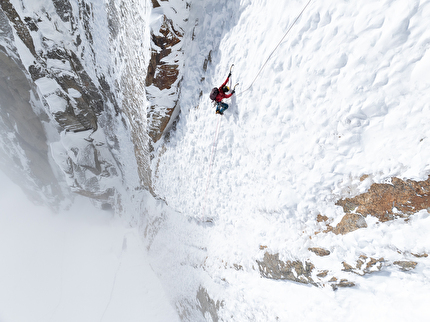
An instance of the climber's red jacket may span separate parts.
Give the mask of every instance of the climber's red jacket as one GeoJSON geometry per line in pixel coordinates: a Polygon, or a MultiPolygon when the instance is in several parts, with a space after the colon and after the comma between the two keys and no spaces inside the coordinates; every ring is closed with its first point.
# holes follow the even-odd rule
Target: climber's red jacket
{"type": "Polygon", "coordinates": [[[219,87],[218,92],[219,92],[215,99],[216,102],[221,102],[222,100],[222,99],[231,97],[233,94],[234,93],[229,94],[225,94],[225,93],[222,88],[226,85],[229,79],[229,77],[227,77],[227,78],[223,84],[219,87]]]}

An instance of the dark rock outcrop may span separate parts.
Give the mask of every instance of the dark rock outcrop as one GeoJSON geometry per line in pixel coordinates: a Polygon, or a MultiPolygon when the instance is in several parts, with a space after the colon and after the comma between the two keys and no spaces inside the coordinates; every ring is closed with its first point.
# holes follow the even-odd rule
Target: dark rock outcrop
{"type": "Polygon", "coordinates": [[[383,222],[397,218],[405,218],[419,211],[430,207],[430,177],[424,181],[402,180],[398,178],[392,178],[391,184],[372,184],[368,192],[359,195],[353,198],[340,199],[336,204],[343,207],[344,211],[347,213],[355,212],[364,216],[371,215],[383,222]]]}
{"type": "Polygon", "coordinates": [[[357,260],[355,266],[349,265],[348,263],[344,262],[342,263],[344,267],[343,270],[345,271],[354,273],[363,276],[361,275],[369,274],[373,272],[376,272],[381,270],[383,266],[385,261],[384,258],[374,259],[376,258],[369,257],[365,255],[360,255],[360,256],[357,260]]]}
{"type": "Polygon", "coordinates": [[[347,280],[348,279],[341,279],[339,282],[337,278],[333,277],[329,282],[334,291],[338,290],[338,288],[354,287],[355,285],[355,283],[347,280]]]}
{"type": "MultiPolygon", "coordinates": [[[[28,49],[33,56],[37,57],[35,46],[32,38],[27,26],[18,14],[16,10],[10,2],[9,0],[3,0],[0,2],[1,8],[15,30],[17,35],[28,49]]],[[[33,28],[38,28],[32,23],[33,28]]]]}
{"type": "Polygon", "coordinates": [[[278,280],[288,280],[300,283],[323,287],[327,285],[331,286],[334,290],[345,287],[351,287],[355,286],[355,283],[344,279],[338,280],[338,278],[332,275],[329,277],[329,270],[317,270],[314,274],[315,267],[311,262],[307,261],[303,262],[298,260],[292,261],[283,261],[279,259],[279,254],[271,254],[266,251],[262,261],[257,261],[261,277],[278,280]]]}
{"type": "Polygon", "coordinates": [[[266,278],[280,280],[289,280],[297,282],[306,284],[310,283],[315,284],[311,276],[313,268],[315,268],[313,264],[309,262],[303,262],[298,260],[294,261],[287,261],[285,262],[279,259],[279,254],[271,254],[266,251],[263,258],[261,261],[257,261],[261,276],[266,278]]]}
{"type": "Polygon", "coordinates": [[[316,247],[311,247],[313,248],[308,248],[308,250],[316,254],[316,255],[321,257],[330,255],[330,251],[322,248],[316,247]]]}
{"type": "MultiPolygon", "coordinates": [[[[29,65],[25,66],[32,79],[38,86],[45,103],[55,112],[52,113],[55,119],[62,128],[69,131],[75,131],[97,130],[97,118],[104,109],[104,102],[110,99],[109,90],[96,85],[87,72],[75,52],[71,49],[54,42],[48,35],[42,34],[41,48],[36,48],[30,30],[39,31],[38,24],[44,20],[49,20],[49,17],[40,17],[36,19],[28,17],[21,18],[9,0],[3,0],[0,5],[14,28],[17,35],[34,57],[34,63],[29,65]],[[49,83],[49,90],[45,87],[42,83],[49,83]],[[59,106],[64,103],[64,107],[59,106]],[[70,95],[71,90],[74,94],[70,95]]],[[[65,22],[73,20],[71,4],[67,1],[53,1],[54,5],[60,18],[65,22]]],[[[88,24],[88,20],[91,14],[90,6],[81,2],[81,14],[86,17],[83,21],[88,24]]],[[[87,30],[87,37],[92,38],[89,26],[87,30]]],[[[72,34],[77,30],[72,28],[72,34]]]]}
{"type": "Polygon", "coordinates": [[[213,322],[215,322],[219,321],[218,312],[221,306],[222,306],[222,302],[218,301],[215,302],[208,294],[206,289],[202,287],[200,287],[197,293],[196,297],[199,304],[198,307],[204,317],[208,313],[211,317],[213,322]]]}
{"type": "Polygon", "coordinates": [[[399,267],[403,271],[408,271],[416,268],[417,262],[413,261],[394,261],[393,264],[399,267]]]}
{"type": "Polygon", "coordinates": [[[339,223],[334,228],[330,225],[328,217],[319,215],[318,214],[317,221],[325,224],[327,228],[323,232],[325,233],[332,232],[337,235],[341,234],[343,235],[361,228],[366,228],[367,224],[364,217],[362,215],[354,213],[346,213],[343,217],[339,223]]]}
{"type": "Polygon", "coordinates": [[[333,233],[337,234],[341,234],[343,235],[361,228],[366,228],[367,224],[363,216],[358,214],[352,213],[348,213],[342,218],[341,222],[337,224],[335,228],[332,229],[333,233]]]}
{"type": "MultiPolygon", "coordinates": [[[[181,42],[184,35],[184,31],[181,26],[182,21],[175,17],[169,17],[162,12],[159,20],[161,25],[154,24],[159,28],[157,30],[151,29],[151,43],[152,49],[145,82],[147,89],[147,96],[150,103],[147,118],[148,119],[149,135],[153,142],[157,142],[162,136],[174,116],[174,111],[180,107],[177,106],[180,93],[180,85],[182,78],[182,47],[181,42]],[[164,98],[160,100],[160,96],[164,98]]],[[[152,0],[153,8],[161,12],[164,4],[154,0],[152,0]]],[[[185,8],[179,8],[179,10],[188,10],[185,8]]]]}
{"type": "Polygon", "coordinates": [[[430,177],[426,180],[422,181],[404,180],[397,178],[391,178],[391,184],[372,184],[368,191],[353,198],[348,198],[337,200],[336,205],[340,206],[344,209],[345,214],[340,223],[333,227],[329,223],[330,221],[328,217],[320,214],[316,217],[317,222],[325,224],[327,228],[323,232],[330,232],[343,235],[361,228],[367,228],[365,217],[369,215],[376,217],[379,221],[384,222],[398,218],[407,218],[411,215],[423,209],[430,209],[430,177]]]}

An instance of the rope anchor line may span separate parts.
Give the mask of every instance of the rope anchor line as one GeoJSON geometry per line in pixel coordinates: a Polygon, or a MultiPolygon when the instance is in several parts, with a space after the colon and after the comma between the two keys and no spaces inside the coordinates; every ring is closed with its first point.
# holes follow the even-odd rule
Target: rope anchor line
{"type": "Polygon", "coordinates": [[[292,28],[296,23],[308,6],[312,0],[309,0],[302,10],[296,18],[292,24],[288,29],[282,38],[274,49],[266,60],[262,67],[260,69],[253,81],[252,80],[251,85],[243,91],[237,94],[238,95],[239,95],[249,90],[252,86],[270,59],[273,54],[277,49],[288,34],[292,28]]]}
{"type": "MultiPolygon", "coordinates": [[[[212,146],[210,161],[208,172],[205,192],[204,201],[202,206],[201,219],[203,219],[205,214],[205,206],[206,208],[208,190],[210,183],[212,168],[215,153],[216,149],[216,145],[218,137],[220,121],[221,117],[218,118],[215,136],[212,146]]],[[[288,34],[292,28],[297,22],[312,0],[309,0],[302,10],[293,22],[284,35],[273,50],[262,66],[252,82],[251,83],[248,88],[241,92],[236,95],[239,95],[249,90],[252,86],[270,59],[273,54],[278,48],[282,42],[288,34]]],[[[230,68],[230,73],[232,68],[234,64],[230,68]]]]}

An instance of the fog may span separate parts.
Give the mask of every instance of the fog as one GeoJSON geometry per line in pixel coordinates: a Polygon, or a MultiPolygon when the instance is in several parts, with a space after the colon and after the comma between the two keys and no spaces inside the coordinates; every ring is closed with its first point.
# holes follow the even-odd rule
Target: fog
{"type": "Polygon", "coordinates": [[[145,248],[135,229],[128,228],[110,213],[96,209],[88,200],[79,199],[70,211],[55,214],[46,208],[35,205],[28,201],[22,190],[8,179],[5,174],[0,172],[1,187],[0,204],[0,321],[142,321],[174,321],[178,318],[167,300],[161,285],[148,263],[145,248]]]}

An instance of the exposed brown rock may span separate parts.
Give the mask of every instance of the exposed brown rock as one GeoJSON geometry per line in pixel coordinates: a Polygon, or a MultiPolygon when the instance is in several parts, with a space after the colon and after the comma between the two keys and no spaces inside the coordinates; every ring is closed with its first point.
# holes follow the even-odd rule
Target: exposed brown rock
{"type": "Polygon", "coordinates": [[[243,266],[238,264],[233,264],[233,266],[237,271],[242,270],[243,270],[243,266]]]}
{"type": "MultiPolygon", "coordinates": [[[[171,19],[168,19],[164,14],[162,25],[158,31],[151,31],[151,36],[153,47],[145,81],[145,87],[155,86],[159,90],[171,90],[172,98],[172,102],[171,106],[158,106],[154,101],[156,93],[153,94],[149,88],[147,95],[151,104],[148,113],[149,136],[156,143],[161,137],[169,122],[176,107],[177,101],[179,95],[180,75],[178,61],[172,58],[166,63],[166,58],[171,54],[174,46],[180,43],[183,36],[183,31],[176,29],[171,19]]],[[[154,7],[159,4],[153,2],[154,7]]],[[[179,51],[179,49],[174,50],[179,51]]]]}
{"type": "Polygon", "coordinates": [[[340,199],[336,204],[342,207],[347,214],[353,211],[364,216],[370,215],[376,217],[383,222],[394,219],[397,217],[404,217],[415,213],[419,211],[430,207],[430,177],[424,181],[403,180],[396,178],[392,178],[392,184],[372,184],[368,192],[364,193],[353,198],[340,199]]]}
{"type": "Polygon", "coordinates": [[[344,267],[344,269],[342,270],[347,271],[352,271],[353,269],[353,267],[345,262],[342,262],[342,263],[344,267]]]}
{"type": "Polygon", "coordinates": [[[154,85],[161,90],[170,88],[175,81],[178,74],[177,65],[172,65],[162,61],[165,58],[172,52],[172,47],[179,43],[183,37],[183,33],[175,29],[171,20],[164,16],[162,24],[156,35],[153,31],[151,37],[153,43],[156,47],[152,51],[145,82],[146,86],[154,85]]]}
{"type": "Polygon", "coordinates": [[[151,0],[152,2],[153,9],[154,8],[160,7],[160,5],[158,1],[164,2],[162,1],[169,1],[167,0],[151,0]]]}
{"type": "Polygon", "coordinates": [[[346,279],[341,279],[338,283],[338,278],[337,278],[333,276],[328,282],[329,282],[329,284],[333,289],[335,291],[340,287],[351,287],[355,286],[355,282],[351,282],[346,279]]]}
{"type": "Polygon", "coordinates": [[[344,235],[348,233],[356,230],[362,228],[366,228],[367,224],[363,216],[353,213],[348,213],[342,218],[341,222],[338,223],[334,229],[330,225],[329,228],[326,232],[331,231],[336,234],[340,234],[344,235]]]}
{"type": "Polygon", "coordinates": [[[152,2],[152,7],[155,8],[160,7],[160,5],[157,0],[151,0],[152,2]]]}
{"type": "Polygon", "coordinates": [[[327,256],[330,255],[330,251],[325,249],[316,247],[311,247],[313,248],[308,248],[309,251],[311,251],[317,255],[323,257],[323,256],[327,256]]]}
{"type": "Polygon", "coordinates": [[[426,253],[421,254],[417,254],[411,253],[412,255],[418,258],[427,257],[428,257],[428,254],[426,253]]]}
{"type": "Polygon", "coordinates": [[[399,266],[402,271],[408,271],[416,268],[417,262],[413,261],[396,261],[392,264],[399,266]]]}
{"type": "Polygon", "coordinates": [[[322,278],[326,277],[328,274],[328,270],[324,270],[322,271],[316,275],[318,276],[316,277],[322,278]]]}
{"type": "Polygon", "coordinates": [[[351,287],[355,286],[355,283],[347,280],[345,279],[341,279],[339,283],[335,283],[331,284],[333,290],[337,290],[340,287],[344,288],[345,287],[351,287]]]}
{"type": "Polygon", "coordinates": [[[368,175],[364,175],[360,177],[360,182],[364,181],[365,180],[370,176],[368,175]]]}
{"type": "Polygon", "coordinates": [[[384,258],[375,259],[375,258],[370,257],[370,258],[365,255],[362,255],[357,259],[355,267],[352,266],[345,262],[342,263],[344,267],[343,271],[351,272],[356,274],[361,275],[369,274],[373,272],[380,271],[382,268],[385,261],[384,258]]]}
{"type": "MultiPolygon", "coordinates": [[[[317,221],[318,222],[326,225],[327,229],[322,232],[326,232],[325,233],[333,231],[334,228],[328,224],[331,222],[328,217],[324,215],[318,214],[316,219],[317,221]]],[[[315,232],[315,235],[319,233],[321,232],[315,232]]]]}
{"type": "MultiPolygon", "coordinates": [[[[318,223],[327,223],[327,228],[324,232],[330,232],[343,235],[361,228],[366,228],[367,224],[364,218],[368,215],[376,217],[383,222],[400,217],[406,217],[406,221],[409,216],[421,210],[430,208],[430,177],[424,181],[403,180],[396,178],[392,178],[392,184],[372,184],[368,192],[364,193],[353,198],[347,198],[339,200],[336,204],[343,207],[345,215],[337,226],[333,227],[328,224],[329,217],[319,214],[316,219],[318,223]]],[[[365,175],[360,178],[361,182],[369,176],[365,175]]]]}
{"type": "Polygon", "coordinates": [[[279,259],[279,254],[270,254],[266,252],[262,261],[257,261],[259,268],[261,276],[266,278],[280,280],[289,280],[297,282],[306,284],[310,283],[315,284],[311,276],[312,270],[314,269],[314,265],[307,261],[304,263],[298,260],[294,261],[288,261],[284,262],[279,259]]]}
{"type": "Polygon", "coordinates": [[[327,222],[329,218],[328,217],[324,215],[318,214],[317,217],[317,222],[327,222]]]}

